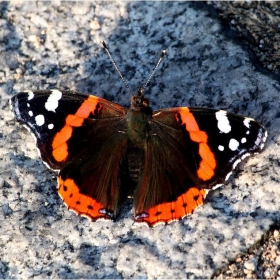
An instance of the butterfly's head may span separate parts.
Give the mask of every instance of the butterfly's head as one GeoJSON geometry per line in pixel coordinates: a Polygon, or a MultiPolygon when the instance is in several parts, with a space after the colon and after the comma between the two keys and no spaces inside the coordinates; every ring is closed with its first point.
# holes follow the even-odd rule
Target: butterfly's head
{"type": "Polygon", "coordinates": [[[144,97],[144,93],[143,88],[140,87],[138,91],[137,95],[133,95],[131,99],[131,106],[134,108],[149,108],[149,99],[144,97]]]}

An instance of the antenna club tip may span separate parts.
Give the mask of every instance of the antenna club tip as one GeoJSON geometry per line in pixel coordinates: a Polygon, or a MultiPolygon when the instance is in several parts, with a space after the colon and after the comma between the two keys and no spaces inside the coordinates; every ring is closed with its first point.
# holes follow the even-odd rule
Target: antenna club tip
{"type": "Polygon", "coordinates": [[[166,54],[166,50],[163,50],[161,54],[161,58],[163,58],[166,54]]]}
{"type": "Polygon", "coordinates": [[[104,40],[103,42],[102,40],[102,44],[105,49],[108,49],[107,45],[104,40]]]}

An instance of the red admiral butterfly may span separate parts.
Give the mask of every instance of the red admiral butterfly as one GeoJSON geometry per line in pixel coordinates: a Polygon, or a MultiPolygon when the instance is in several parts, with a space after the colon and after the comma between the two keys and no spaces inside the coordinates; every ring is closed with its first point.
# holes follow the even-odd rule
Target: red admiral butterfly
{"type": "Polygon", "coordinates": [[[58,180],[59,194],[69,209],[94,221],[98,219],[114,219],[121,205],[130,194],[134,196],[135,222],[144,222],[151,226],[161,223],[168,223],[174,220],[178,220],[191,213],[203,203],[208,191],[221,185],[230,176],[231,172],[241,160],[250,155],[261,151],[267,137],[267,133],[263,126],[254,120],[220,110],[182,107],[153,111],[149,104],[149,100],[144,97],[143,89],[139,88],[138,94],[132,96],[130,108],[126,108],[98,97],[75,92],[54,90],[46,91],[27,91],[19,93],[11,99],[12,107],[18,121],[27,125],[35,135],[42,159],[53,169],[60,170],[58,180]]]}

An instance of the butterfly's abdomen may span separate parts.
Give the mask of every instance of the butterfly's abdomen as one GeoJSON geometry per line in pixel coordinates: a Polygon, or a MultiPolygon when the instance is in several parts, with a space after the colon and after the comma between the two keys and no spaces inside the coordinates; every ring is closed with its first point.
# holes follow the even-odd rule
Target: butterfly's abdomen
{"type": "Polygon", "coordinates": [[[142,149],[138,147],[133,147],[128,149],[127,154],[128,173],[131,179],[134,183],[137,183],[143,172],[143,159],[144,161],[143,153],[143,149],[142,149]]]}

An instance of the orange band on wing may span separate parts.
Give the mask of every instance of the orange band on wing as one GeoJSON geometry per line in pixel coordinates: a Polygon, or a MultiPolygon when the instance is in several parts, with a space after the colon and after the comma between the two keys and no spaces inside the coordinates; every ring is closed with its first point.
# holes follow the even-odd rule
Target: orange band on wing
{"type": "MultiPolygon", "coordinates": [[[[187,107],[184,107],[179,110],[180,117],[181,115],[182,124],[185,124],[187,130],[190,136],[191,140],[199,144],[199,154],[201,158],[201,161],[198,168],[197,173],[199,179],[206,181],[210,179],[214,176],[215,172],[214,171],[216,167],[216,163],[215,156],[211,150],[207,143],[208,139],[207,134],[203,131],[201,131],[196,121],[194,116],[187,107]]],[[[178,117],[176,117],[178,122],[178,117]]]]}
{"type": "Polygon", "coordinates": [[[67,153],[68,148],[67,143],[63,143],[58,146],[58,147],[54,149],[52,153],[54,158],[57,160],[55,161],[62,162],[65,158],[65,153],[67,153]]]}
{"type": "Polygon", "coordinates": [[[112,217],[107,214],[105,209],[103,205],[91,197],[81,194],[78,187],[75,183],[73,179],[67,178],[69,179],[63,180],[60,176],[58,179],[59,188],[58,192],[61,197],[66,205],[67,205],[69,209],[73,211],[79,215],[82,215],[87,217],[94,221],[101,218],[106,219],[111,219],[112,217]]]}
{"type": "MultiPolygon", "coordinates": [[[[68,126],[65,126],[56,134],[54,139],[52,143],[52,148],[53,148],[55,152],[55,148],[56,149],[63,144],[65,144],[67,140],[71,137],[72,133],[72,127],[67,125],[68,126]]],[[[56,157],[55,158],[56,160],[56,157]]]]}
{"type": "Polygon", "coordinates": [[[99,102],[99,97],[89,96],[81,105],[75,114],[71,114],[67,116],[64,126],[55,136],[52,145],[53,150],[52,154],[55,160],[59,162],[65,161],[68,156],[68,146],[66,142],[69,140],[72,135],[73,131],[73,127],[78,127],[82,126],[85,119],[88,118],[91,113],[94,114],[96,108],[98,112],[103,108],[99,102]],[[97,107],[98,103],[100,107],[97,107]]]}
{"type": "Polygon", "coordinates": [[[188,188],[187,192],[178,197],[176,201],[163,203],[149,209],[145,212],[136,214],[135,218],[136,222],[145,222],[150,226],[154,226],[160,223],[169,223],[172,221],[181,219],[187,215],[192,214],[195,209],[200,205],[203,204],[207,191],[203,189],[199,189],[195,187],[193,187],[189,189],[188,188]]]}

